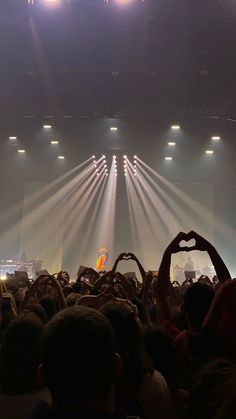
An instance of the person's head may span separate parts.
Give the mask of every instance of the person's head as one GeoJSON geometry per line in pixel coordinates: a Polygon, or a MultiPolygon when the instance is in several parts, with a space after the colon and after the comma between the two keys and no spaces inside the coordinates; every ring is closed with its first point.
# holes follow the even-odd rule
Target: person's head
{"type": "Polygon", "coordinates": [[[171,339],[162,329],[157,326],[155,326],[146,329],[144,337],[145,337],[145,345],[147,352],[151,358],[153,362],[154,366],[156,370],[162,373],[166,380],[169,385],[176,385],[177,381],[177,361],[171,339]]]}
{"type": "Polygon", "coordinates": [[[57,309],[55,299],[50,295],[45,295],[41,297],[39,301],[40,304],[44,309],[47,315],[48,319],[50,319],[57,313],[57,309]]]}
{"type": "Polygon", "coordinates": [[[131,304],[129,305],[122,302],[113,302],[106,303],[101,309],[102,313],[109,319],[115,334],[116,342],[116,349],[122,359],[124,366],[123,376],[125,379],[127,386],[132,383],[133,389],[140,384],[146,373],[153,370],[152,362],[145,350],[143,334],[140,323],[138,319],[136,306],[131,304]]]}
{"type": "Polygon", "coordinates": [[[81,298],[81,294],[74,292],[73,292],[69,294],[66,298],[67,307],[70,307],[77,304],[78,299],[81,298]]]}
{"type": "Polygon", "coordinates": [[[100,313],[93,309],[81,306],[74,306],[61,311],[50,320],[45,329],[42,341],[42,364],[39,370],[39,375],[49,389],[52,395],[53,403],[57,406],[68,409],[88,411],[95,409],[99,406],[106,409],[113,403],[113,386],[119,365],[120,360],[115,351],[115,341],[112,329],[107,319],[100,313]]]}
{"type": "Polygon", "coordinates": [[[195,283],[188,287],[184,295],[183,305],[183,309],[186,317],[186,319],[190,328],[195,330],[201,327],[206,315],[213,300],[214,296],[214,292],[213,288],[207,285],[200,283],[195,283]]]}
{"type": "Polygon", "coordinates": [[[43,329],[43,325],[37,316],[30,312],[26,312],[21,315],[9,325],[4,335],[0,355],[0,372],[2,388],[2,392],[8,394],[22,394],[32,392],[38,389],[37,378],[37,371],[40,361],[40,342],[43,329]]]}
{"type": "Polygon", "coordinates": [[[72,293],[73,293],[73,289],[72,285],[68,285],[70,284],[66,285],[63,287],[63,293],[65,297],[65,298],[72,293]]]}
{"type": "Polygon", "coordinates": [[[232,378],[231,376],[228,383],[226,386],[225,390],[223,394],[223,400],[221,405],[217,412],[216,417],[215,415],[214,419],[235,419],[236,405],[236,374],[235,365],[234,368],[232,372],[232,378]]]}
{"type": "MultiPolygon", "coordinates": [[[[222,359],[215,359],[208,364],[201,370],[196,378],[190,391],[190,394],[188,406],[188,417],[192,419],[210,419],[214,418],[220,407],[224,399],[228,383],[232,375],[232,370],[233,364],[229,361],[222,359]]],[[[221,419],[225,418],[229,416],[224,416],[221,419]]],[[[235,418],[235,415],[231,417],[235,418]]]]}
{"type": "Polygon", "coordinates": [[[41,304],[37,303],[31,303],[33,304],[28,304],[26,309],[27,313],[29,311],[37,316],[41,322],[42,321],[45,325],[47,323],[48,319],[47,313],[46,312],[44,308],[41,304]]]}

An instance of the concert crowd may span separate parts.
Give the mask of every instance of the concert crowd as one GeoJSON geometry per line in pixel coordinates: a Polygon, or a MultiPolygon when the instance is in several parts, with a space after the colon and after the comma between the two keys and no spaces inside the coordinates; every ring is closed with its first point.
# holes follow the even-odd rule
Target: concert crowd
{"type": "Polygon", "coordinates": [[[118,256],[111,271],[98,272],[89,267],[77,273],[77,278],[71,278],[67,272],[50,275],[46,273],[37,277],[36,281],[0,281],[0,418],[5,419],[122,419],[130,418],[151,419],[236,419],[236,280],[232,279],[228,269],[215,247],[205,238],[193,231],[188,233],[180,232],[167,247],[163,255],[158,272],[148,271],[133,253],[123,253],[118,256]],[[170,279],[171,255],[184,251],[189,253],[194,250],[208,252],[216,274],[213,279],[202,275],[194,281],[186,280],[182,285],[170,279]],[[142,280],[119,273],[119,261],[135,261],[142,280]],[[193,247],[186,246],[190,240],[195,242],[193,247]],[[186,247],[180,246],[185,241],[186,247]]]}

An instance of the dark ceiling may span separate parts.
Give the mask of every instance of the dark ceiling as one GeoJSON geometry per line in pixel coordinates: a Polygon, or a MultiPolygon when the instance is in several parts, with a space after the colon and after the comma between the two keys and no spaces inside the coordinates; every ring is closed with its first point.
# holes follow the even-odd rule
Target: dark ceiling
{"type": "Polygon", "coordinates": [[[104,116],[148,114],[159,115],[202,115],[232,117],[236,114],[236,1],[202,0],[190,1],[148,0],[144,2],[136,0],[129,6],[118,6],[111,3],[107,5],[103,0],[71,0],[70,4],[61,6],[50,10],[35,1],[35,5],[30,7],[25,0],[0,0],[0,110],[0,114],[42,115],[85,115],[104,116]]]}

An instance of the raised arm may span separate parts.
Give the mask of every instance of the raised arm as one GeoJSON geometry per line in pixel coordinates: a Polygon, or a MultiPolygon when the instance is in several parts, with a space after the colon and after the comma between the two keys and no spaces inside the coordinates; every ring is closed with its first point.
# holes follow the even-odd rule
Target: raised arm
{"type": "Polygon", "coordinates": [[[196,243],[196,245],[189,250],[194,250],[207,251],[214,267],[219,281],[221,283],[229,279],[231,279],[231,275],[228,269],[223,260],[213,245],[207,240],[194,231],[192,231],[187,235],[189,240],[190,239],[195,239],[196,243]]]}

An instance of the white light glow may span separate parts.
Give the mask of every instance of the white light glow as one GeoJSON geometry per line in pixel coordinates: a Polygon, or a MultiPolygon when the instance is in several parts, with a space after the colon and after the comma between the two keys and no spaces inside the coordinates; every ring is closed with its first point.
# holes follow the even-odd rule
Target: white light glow
{"type": "Polygon", "coordinates": [[[221,139],[221,137],[219,136],[212,136],[212,138],[211,136],[212,140],[217,141],[221,139]]]}
{"type": "Polygon", "coordinates": [[[134,159],[137,159],[137,157],[138,156],[134,155],[134,159]]]}
{"type": "Polygon", "coordinates": [[[131,3],[132,3],[133,0],[115,0],[115,3],[119,5],[127,5],[131,3]]]}
{"type": "Polygon", "coordinates": [[[23,153],[21,154],[25,153],[25,150],[24,149],[20,149],[19,148],[18,153],[23,153]]]}
{"type": "Polygon", "coordinates": [[[113,159],[116,159],[116,155],[113,155],[113,159]]]}
{"type": "Polygon", "coordinates": [[[126,159],[127,159],[127,155],[124,155],[123,158],[126,159]]]}
{"type": "Polygon", "coordinates": [[[92,158],[95,159],[95,155],[93,155],[92,158]]]}
{"type": "Polygon", "coordinates": [[[17,140],[17,136],[11,136],[10,135],[9,140],[17,140]]]}
{"type": "Polygon", "coordinates": [[[64,160],[66,158],[63,156],[58,156],[59,161],[60,160],[64,160]]]}
{"type": "Polygon", "coordinates": [[[170,161],[174,159],[171,157],[165,157],[166,162],[167,161],[170,161]]]}
{"type": "Polygon", "coordinates": [[[43,128],[47,129],[51,129],[53,127],[50,125],[43,125],[43,128]]]}
{"type": "Polygon", "coordinates": [[[180,128],[180,126],[178,125],[173,125],[172,124],[171,129],[175,130],[179,130],[180,128]]]}
{"type": "Polygon", "coordinates": [[[59,144],[59,142],[55,140],[52,140],[51,143],[53,145],[59,144]]]}
{"type": "Polygon", "coordinates": [[[110,127],[110,131],[114,131],[112,132],[118,131],[118,128],[116,127],[110,127]]]}
{"type": "Polygon", "coordinates": [[[214,153],[214,151],[212,150],[206,150],[205,153],[209,155],[215,154],[214,153]]]}
{"type": "Polygon", "coordinates": [[[175,146],[177,144],[174,142],[168,142],[168,145],[171,146],[175,146]]]}

